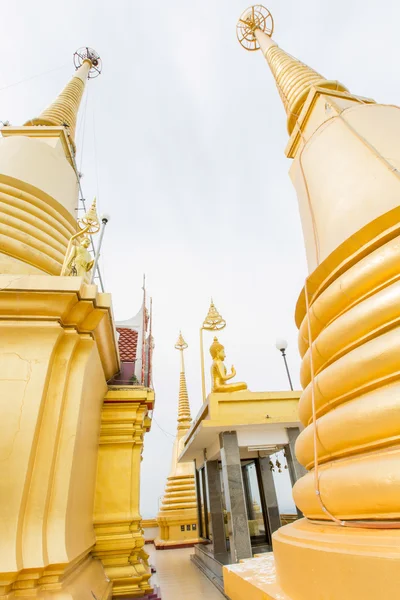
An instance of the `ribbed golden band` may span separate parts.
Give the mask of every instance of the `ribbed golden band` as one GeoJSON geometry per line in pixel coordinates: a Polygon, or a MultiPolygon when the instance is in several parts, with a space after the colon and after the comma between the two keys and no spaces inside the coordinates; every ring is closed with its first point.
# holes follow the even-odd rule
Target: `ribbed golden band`
{"type": "Polygon", "coordinates": [[[54,102],[48,107],[37,117],[25,123],[25,125],[62,126],[67,126],[71,141],[74,145],[77,117],[81,101],[85,88],[85,84],[91,65],[90,61],[86,60],[78,70],[70,81],[54,102]]]}
{"type": "Polygon", "coordinates": [[[276,45],[269,47],[265,53],[265,57],[269,65],[275,79],[278,90],[288,116],[288,128],[289,134],[291,134],[305,102],[309,92],[312,87],[322,87],[344,91],[348,91],[346,87],[336,81],[328,81],[317,72],[295,58],[288,54],[276,45]]]}
{"type": "MultiPolygon", "coordinates": [[[[59,212],[45,201],[31,193],[22,190],[12,185],[0,182],[0,251],[26,263],[30,264],[46,273],[59,276],[69,239],[74,232],[71,219],[67,219],[63,214],[63,209],[59,212]]],[[[53,200],[54,205],[58,204],[53,200]]]]}
{"type": "MultiPolygon", "coordinates": [[[[322,500],[329,511],[339,519],[398,519],[400,515],[399,501],[400,493],[400,436],[399,427],[400,401],[400,239],[395,237],[378,245],[371,238],[371,251],[344,271],[314,299],[309,312],[313,344],[314,388],[317,423],[317,447],[319,464],[319,487],[322,500]]],[[[298,460],[309,469],[313,468],[314,429],[312,423],[312,397],[307,314],[300,327],[299,340],[303,361],[301,371],[302,384],[305,388],[299,403],[300,419],[306,427],[297,440],[296,453],[298,460]]],[[[326,517],[315,494],[314,473],[310,472],[296,483],[294,493],[295,502],[307,517],[320,519],[326,517]]]]}

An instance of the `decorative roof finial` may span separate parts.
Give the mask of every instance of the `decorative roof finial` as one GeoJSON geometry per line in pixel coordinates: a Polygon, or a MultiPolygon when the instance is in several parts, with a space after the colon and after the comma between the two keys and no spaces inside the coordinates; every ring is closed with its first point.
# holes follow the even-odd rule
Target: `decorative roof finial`
{"type": "Polygon", "coordinates": [[[222,330],[226,326],[226,322],[217,310],[213,302],[212,297],[208,313],[203,323],[202,328],[209,331],[216,330],[222,330]]]}

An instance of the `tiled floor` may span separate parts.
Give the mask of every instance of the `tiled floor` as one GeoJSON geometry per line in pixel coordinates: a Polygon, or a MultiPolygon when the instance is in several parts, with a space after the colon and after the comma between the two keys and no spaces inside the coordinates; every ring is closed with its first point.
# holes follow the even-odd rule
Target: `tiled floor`
{"type": "Polygon", "coordinates": [[[156,568],[157,573],[152,576],[151,583],[160,587],[162,600],[225,600],[224,596],[220,593],[210,581],[191,563],[190,556],[194,552],[193,548],[156,551],[153,545],[145,545],[145,550],[150,556],[149,562],[156,568]]]}

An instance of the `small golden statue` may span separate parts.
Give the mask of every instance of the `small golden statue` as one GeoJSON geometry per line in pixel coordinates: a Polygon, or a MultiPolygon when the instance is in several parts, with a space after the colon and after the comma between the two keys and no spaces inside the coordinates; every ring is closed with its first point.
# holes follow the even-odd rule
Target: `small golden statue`
{"type": "Polygon", "coordinates": [[[92,269],[94,262],[88,249],[90,242],[89,238],[84,235],[81,239],[77,239],[70,249],[69,255],[66,260],[65,275],[83,277],[92,269]]]}
{"type": "Polygon", "coordinates": [[[92,269],[94,262],[90,254],[87,249],[90,243],[90,239],[85,234],[92,235],[99,231],[100,225],[96,210],[96,198],[95,198],[88,212],[81,218],[77,220],[78,231],[70,238],[61,272],[62,276],[84,276],[92,269]]]}
{"type": "Polygon", "coordinates": [[[212,393],[217,392],[233,392],[247,389],[247,384],[243,382],[232,383],[228,384],[227,381],[236,376],[236,370],[232,364],[231,373],[227,376],[227,370],[223,361],[226,358],[224,346],[218,342],[217,337],[214,337],[214,341],[210,348],[210,353],[213,359],[211,370],[212,388],[212,393]]]}

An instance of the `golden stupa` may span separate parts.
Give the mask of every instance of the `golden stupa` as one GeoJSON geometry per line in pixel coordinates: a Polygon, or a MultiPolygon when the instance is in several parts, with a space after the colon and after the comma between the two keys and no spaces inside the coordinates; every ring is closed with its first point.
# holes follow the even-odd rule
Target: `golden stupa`
{"type": "Polygon", "coordinates": [[[4,217],[0,221],[0,402],[1,416],[0,457],[2,468],[0,503],[0,597],[10,600],[23,597],[57,600],[80,600],[90,597],[105,600],[121,596],[138,597],[152,591],[139,511],[139,476],[144,433],[150,429],[149,411],[153,409],[154,391],[144,386],[108,385],[121,366],[110,294],[99,292],[96,285],[90,285],[86,276],[92,267],[93,260],[87,248],[89,240],[84,234],[94,234],[100,228],[94,202],[87,214],[77,219],[79,176],[76,168],[74,136],[78,111],[87,79],[97,59],[92,50],[86,54],[69,84],[49,108],[23,126],[4,126],[0,138],[0,191],[4,217]],[[61,276],[64,261],[68,266],[61,276]]]}
{"type": "Polygon", "coordinates": [[[157,519],[159,530],[159,536],[154,543],[157,549],[190,546],[200,541],[198,535],[198,522],[195,480],[193,463],[178,463],[178,458],[183,448],[184,439],[191,426],[191,416],[187,388],[183,352],[188,347],[180,332],[175,348],[179,350],[181,355],[181,364],[179,390],[177,434],[174,442],[170,472],[167,481],[164,495],[157,519]]]}
{"type": "Polygon", "coordinates": [[[398,282],[400,210],[398,203],[400,188],[399,163],[400,108],[351,94],[340,82],[327,80],[279,48],[271,37],[273,26],[269,11],[260,5],[245,10],[238,23],[238,40],[249,49],[261,49],[270,67],[288,116],[289,142],[285,154],[293,160],[290,173],[298,198],[308,263],[309,273],[296,307],[296,322],[299,328],[299,346],[302,358],[301,379],[304,390],[299,404],[300,418],[304,426],[296,445],[297,459],[310,471],[294,486],[294,500],[306,518],[279,529],[273,536],[274,566],[270,556],[249,562],[241,573],[233,567],[226,570],[226,591],[231,600],[256,597],[245,582],[262,588],[265,598],[292,600],[341,600],[395,598],[399,597],[400,535],[399,505],[400,479],[397,416],[399,411],[397,350],[399,345],[400,289],[398,282]],[[269,585],[261,584],[261,573],[268,574],[269,585]]]}

